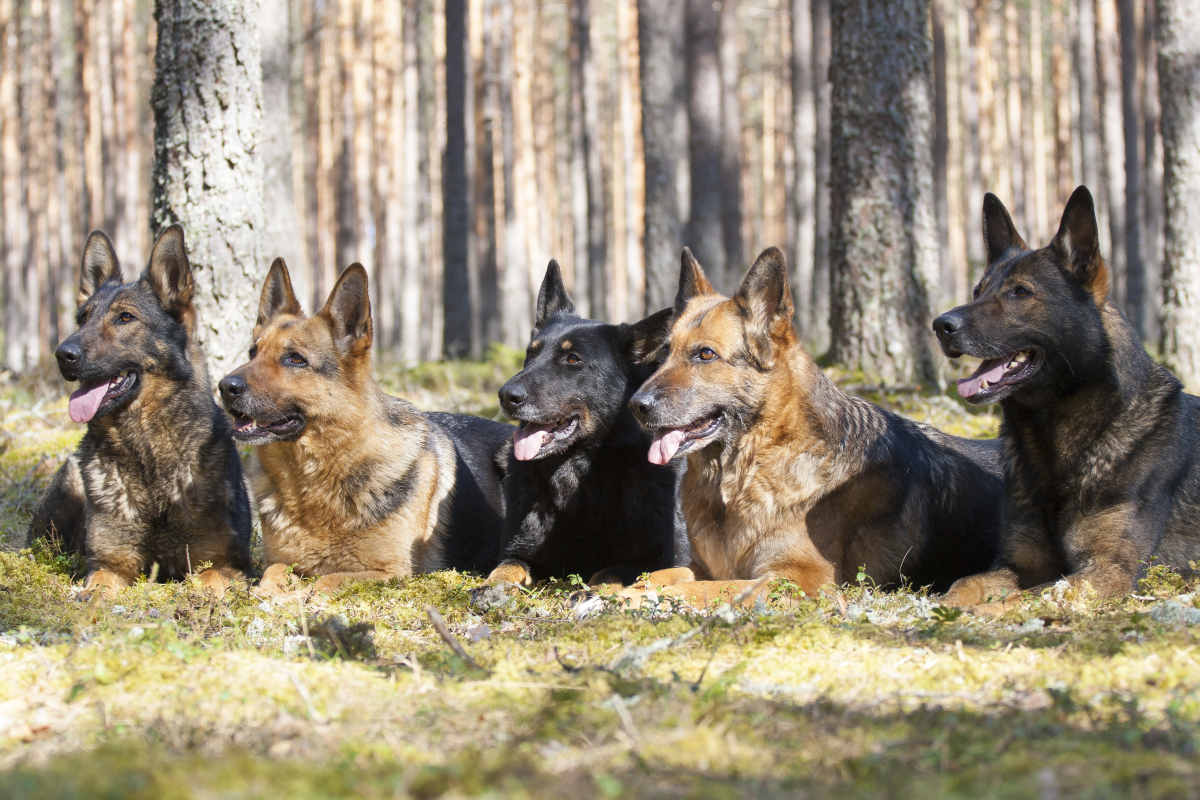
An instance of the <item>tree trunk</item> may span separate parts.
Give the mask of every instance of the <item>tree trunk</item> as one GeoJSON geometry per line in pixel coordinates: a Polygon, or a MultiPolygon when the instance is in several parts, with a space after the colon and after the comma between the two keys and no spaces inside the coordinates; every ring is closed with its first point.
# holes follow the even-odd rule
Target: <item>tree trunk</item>
{"type": "MultiPolygon", "coordinates": [[[[685,0],[638,0],[640,49],[642,122],[645,168],[645,236],[646,306],[651,311],[672,305],[677,288],[679,255],[683,242],[683,222],[678,195],[679,159],[688,146],[679,121],[684,112],[685,73],[684,20],[685,0]]],[[[575,291],[576,303],[583,292],[575,291]]]]}
{"type": "Polygon", "coordinates": [[[472,291],[470,262],[472,223],[469,177],[474,169],[468,162],[468,128],[468,118],[474,116],[474,102],[470,94],[472,68],[469,61],[467,14],[469,0],[445,0],[445,73],[446,141],[442,162],[444,216],[443,228],[444,280],[444,330],[443,349],[448,357],[461,358],[473,351],[473,309],[477,291],[472,291]]]}
{"type": "Polygon", "coordinates": [[[1067,30],[1062,7],[1071,0],[1051,0],[1051,27],[1052,31],[1051,64],[1055,128],[1054,158],[1055,170],[1055,188],[1053,203],[1055,211],[1064,207],[1075,186],[1071,155],[1072,125],[1070,64],[1063,43],[1067,30]]]}
{"type": "MultiPolygon", "coordinates": [[[[977,54],[978,98],[978,110],[979,168],[982,186],[995,193],[1005,191],[999,184],[994,156],[996,119],[996,64],[992,56],[992,34],[988,11],[989,3],[985,0],[975,0],[973,17],[977,45],[974,49],[977,54]]],[[[982,264],[983,256],[982,238],[975,229],[971,238],[976,242],[978,258],[975,263],[982,264]]],[[[982,195],[976,200],[972,198],[972,214],[980,214],[982,207],[982,195]]]]}
{"type": "Polygon", "coordinates": [[[261,146],[263,169],[263,229],[264,257],[269,260],[282,256],[294,275],[306,272],[299,230],[293,181],[293,148],[290,88],[291,59],[288,4],[287,0],[261,0],[259,21],[262,57],[263,105],[262,126],[263,138],[261,146]]]}
{"type": "Polygon", "coordinates": [[[1050,239],[1049,218],[1045,105],[1043,46],[1042,0],[1032,0],[1030,7],[1029,59],[1032,133],[1031,144],[1033,158],[1032,171],[1032,235],[1039,246],[1050,239]]]}
{"type": "Polygon", "coordinates": [[[939,278],[937,285],[940,290],[934,299],[939,306],[951,302],[954,282],[953,260],[950,244],[950,227],[947,177],[949,153],[947,66],[943,0],[930,0],[933,53],[934,95],[933,183],[938,240],[939,278]]]}
{"type": "Polygon", "coordinates": [[[812,0],[813,18],[813,62],[816,127],[814,154],[814,166],[815,178],[813,284],[812,315],[814,323],[808,340],[815,353],[823,353],[830,348],[831,322],[831,288],[832,272],[830,262],[831,213],[831,121],[832,89],[830,70],[832,39],[830,13],[830,0],[812,0]]]}
{"type": "Polygon", "coordinates": [[[1129,309],[1126,294],[1127,269],[1125,179],[1119,52],[1120,45],[1116,19],[1116,0],[1099,0],[1097,7],[1097,65],[1100,82],[1100,116],[1103,156],[1103,178],[1100,205],[1107,209],[1108,231],[1101,234],[1101,247],[1112,272],[1112,295],[1119,306],[1128,313],[1129,309]]]}
{"type": "MultiPolygon", "coordinates": [[[[1096,33],[1095,0],[1078,0],[1078,6],[1076,50],[1074,59],[1079,99],[1080,160],[1082,184],[1089,187],[1098,200],[1102,200],[1101,183],[1102,168],[1101,161],[1102,155],[1097,106],[1096,61],[1096,33]]],[[[1101,239],[1107,238],[1106,213],[1107,209],[1103,204],[1097,203],[1097,214],[1101,232],[1101,239]]]]}
{"type": "Polygon", "coordinates": [[[1004,7],[1005,35],[1005,51],[1006,115],[1008,139],[1007,166],[1011,176],[1011,209],[1014,222],[1023,235],[1030,236],[1029,216],[1026,199],[1026,161],[1024,157],[1023,112],[1021,98],[1021,62],[1019,48],[1020,40],[1016,4],[1016,0],[1005,0],[1004,7]]]}
{"type": "Polygon", "coordinates": [[[961,285],[956,287],[956,301],[963,302],[972,276],[984,260],[983,242],[975,223],[981,210],[984,189],[980,163],[982,149],[980,97],[979,93],[980,71],[980,58],[978,52],[979,32],[977,28],[977,18],[967,2],[962,2],[958,9],[958,42],[961,70],[961,94],[963,151],[964,205],[966,259],[961,268],[961,285]]]}
{"type": "Polygon", "coordinates": [[[731,293],[736,288],[727,272],[722,209],[722,86],[720,62],[720,12],[710,0],[687,0],[686,36],[688,80],[689,143],[691,186],[690,217],[686,241],[720,292],[731,293]]]}
{"type": "Polygon", "coordinates": [[[1118,0],[1120,19],[1121,82],[1122,112],[1124,133],[1125,203],[1126,286],[1125,293],[1129,321],[1142,339],[1146,336],[1145,276],[1142,259],[1142,190],[1141,186],[1142,146],[1142,108],[1139,83],[1139,32],[1135,9],[1137,0],[1118,0]]]}
{"type": "Polygon", "coordinates": [[[196,288],[199,338],[206,348],[211,376],[221,376],[242,360],[254,321],[264,263],[261,238],[263,223],[263,167],[259,149],[262,82],[258,32],[258,3],[231,4],[183,0],[160,0],[155,9],[158,35],[153,103],[155,112],[154,217],[156,232],[177,221],[184,227],[196,288]]]}
{"type": "Polygon", "coordinates": [[[415,364],[421,358],[421,328],[430,323],[423,300],[419,221],[421,205],[419,77],[418,53],[419,43],[418,35],[419,11],[417,0],[406,0],[403,4],[402,41],[403,62],[396,65],[400,71],[400,78],[395,85],[402,88],[402,105],[395,110],[403,116],[402,161],[391,164],[401,182],[401,213],[402,249],[390,255],[402,264],[398,299],[400,303],[400,354],[406,364],[415,364]]]}
{"type": "Polygon", "coordinates": [[[721,191],[720,204],[723,244],[727,272],[726,285],[731,289],[739,285],[742,274],[748,266],[743,244],[742,185],[742,118],[739,94],[740,67],[739,27],[737,14],[738,0],[721,0],[719,20],[721,97],[720,172],[721,191]]]}
{"type": "Polygon", "coordinates": [[[626,272],[625,294],[626,298],[625,319],[636,321],[657,308],[647,309],[644,297],[645,275],[645,260],[643,247],[645,204],[644,148],[641,134],[640,51],[637,35],[637,0],[618,0],[617,16],[618,28],[618,113],[620,133],[620,149],[625,167],[625,179],[619,190],[624,193],[625,224],[623,240],[615,244],[624,251],[626,272]]]}
{"type": "Polygon", "coordinates": [[[1155,23],[1158,35],[1158,78],[1160,86],[1164,173],[1165,217],[1165,249],[1163,267],[1162,349],[1164,358],[1191,390],[1200,387],[1200,158],[1200,77],[1200,11],[1192,0],[1157,0],[1155,23]]]}
{"type": "Polygon", "coordinates": [[[827,320],[817,318],[814,300],[816,292],[814,265],[815,246],[816,144],[816,124],[813,13],[811,0],[790,0],[792,118],[791,122],[794,153],[793,214],[794,239],[791,244],[792,287],[798,331],[803,342],[813,347],[819,346],[813,333],[827,326],[827,320]]]}
{"type": "Polygon", "coordinates": [[[1145,275],[1146,341],[1160,342],[1161,334],[1159,320],[1162,296],[1162,265],[1164,245],[1163,149],[1160,122],[1160,95],[1158,71],[1155,0],[1144,0],[1143,51],[1145,76],[1143,93],[1144,147],[1145,164],[1143,190],[1145,208],[1143,250],[1143,271],[1145,275]]]}
{"type": "Polygon", "coordinates": [[[26,217],[20,197],[22,189],[22,160],[20,146],[19,89],[20,52],[21,42],[16,0],[0,0],[0,121],[0,171],[2,175],[0,199],[3,205],[4,328],[4,365],[9,369],[20,372],[25,366],[25,356],[22,339],[25,321],[22,273],[25,254],[26,217]]]}
{"type": "Polygon", "coordinates": [[[441,154],[444,150],[446,138],[446,99],[445,0],[431,0],[432,38],[427,50],[422,50],[421,74],[433,73],[432,85],[425,89],[427,79],[422,81],[422,96],[432,95],[424,105],[430,108],[432,123],[424,122],[428,190],[429,200],[426,220],[428,248],[425,257],[425,305],[429,318],[422,330],[422,359],[434,360],[441,354],[444,335],[444,295],[443,290],[444,250],[444,204],[441,154]]]}
{"type": "Polygon", "coordinates": [[[882,0],[868,4],[849,0],[833,0],[832,7],[832,173],[833,357],[846,367],[890,382],[937,381],[930,326],[930,301],[938,276],[937,238],[932,176],[933,94],[930,44],[926,37],[927,3],[913,0],[882,0]]]}

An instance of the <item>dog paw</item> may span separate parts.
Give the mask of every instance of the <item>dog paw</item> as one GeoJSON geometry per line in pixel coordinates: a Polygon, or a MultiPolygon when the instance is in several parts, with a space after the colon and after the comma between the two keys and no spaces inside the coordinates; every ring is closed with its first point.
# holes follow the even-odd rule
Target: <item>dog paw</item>
{"type": "Polygon", "coordinates": [[[1002,616],[1014,604],[1001,601],[997,602],[984,603],[971,606],[965,608],[966,611],[977,616],[989,618],[996,618],[1002,616]]]}
{"type": "Polygon", "coordinates": [[[300,578],[287,569],[286,565],[277,563],[269,566],[265,571],[259,583],[251,592],[257,596],[265,598],[269,598],[296,591],[302,586],[300,578]]]}
{"type": "Polygon", "coordinates": [[[322,593],[327,595],[331,595],[340,589],[345,583],[347,579],[342,575],[335,574],[325,576],[316,581],[312,588],[314,593],[322,593]]]}
{"type": "Polygon", "coordinates": [[[215,569],[209,569],[199,574],[198,578],[203,587],[209,591],[219,600],[224,596],[230,585],[229,581],[222,573],[215,569]]]}
{"type": "Polygon", "coordinates": [[[510,562],[500,563],[487,577],[487,583],[495,585],[506,583],[527,587],[532,585],[532,578],[527,568],[522,564],[510,562]]]}

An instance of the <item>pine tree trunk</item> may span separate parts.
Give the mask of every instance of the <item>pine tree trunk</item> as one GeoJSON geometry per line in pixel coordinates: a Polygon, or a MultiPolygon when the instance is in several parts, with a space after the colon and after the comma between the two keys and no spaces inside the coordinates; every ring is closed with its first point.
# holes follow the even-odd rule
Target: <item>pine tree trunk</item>
{"type": "Polygon", "coordinates": [[[1020,40],[1016,5],[1016,0],[1005,0],[1004,6],[1005,76],[1006,102],[1005,114],[1007,123],[1008,148],[1005,161],[1010,174],[1011,185],[1009,206],[1014,222],[1023,235],[1028,236],[1030,231],[1029,220],[1026,198],[1026,185],[1023,126],[1023,112],[1021,98],[1021,62],[1019,50],[1020,40]]]}
{"type": "Polygon", "coordinates": [[[1126,283],[1125,292],[1129,321],[1144,340],[1146,332],[1145,277],[1142,259],[1142,220],[1143,216],[1141,179],[1142,143],[1142,105],[1140,99],[1138,50],[1140,37],[1135,12],[1136,0],[1118,0],[1120,21],[1121,81],[1122,113],[1124,133],[1125,205],[1126,283]]]}
{"type": "Polygon", "coordinates": [[[983,242],[975,223],[981,210],[984,189],[981,168],[981,157],[983,150],[980,99],[980,69],[978,17],[964,0],[958,10],[958,42],[962,75],[961,84],[961,99],[964,146],[963,168],[964,178],[964,216],[968,222],[965,226],[966,262],[963,266],[963,285],[959,287],[957,297],[960,301],[966,298],[963,293],[976,269],[981,267],[984,260],[983,242]]]}
{"type": "Polygon", "coordinates": [[[686,46],[687,50],[689,138],[691,189],[690,213],[686,242],[720,291],[731,293],[736,288],[727,275],[722,208],[722,87],[720,61],[720,13],[710,0],[687,0],[686,46]]]}
{"type": "Polygon", "coordinates": [[[812,315],[814,322],[809,339],[810,345],[816,353],[825,353],[831,345],[831,289],[832,273],[830,259],[831,217],[831,122],[832,88],[830,70],[832,40],[830,14],[830,0],[812,0],[813,14],[813,72],[815,91],[816,132],[814,154],[815,182],[813,284],[812,315]]]}
{"type": "Polygon", "coordinates": [[[1032,235],[1039,244],[1049,241],[1049,216],[1045,105],[1042,0],[1032,0],[1030,10],[1029,62],[1032,130],[1031,145],[1033,159],[1032,170],[1032,235]]]}
{"type": "Polygon", "coordinates": [[[194,0],[160,0],[155,9],[158,34],[153,104],[155,112],[154,223],[158,231],[177,221],[184,227],[196,288],[199,338],[206,347],[211,375],[216,379],[240,362],[249,342],[264,267],[261,237],[263,222],[263,168],[259,144],[262,89],[257,2],[235,3],[194,0]]]}
{"type": "Polygon", "coordinates": [[[1101,233],[1101,249],[1112,272],[1112,297],[1122,309],[1129,312],[1126,294],[1127,271],[1125,177],[1119,51],[1120,44],[1116,20],[1116,0],[1097,0],[1097,65],[1100,82],[1100,124],[1103,153],[1103,178],[1100,205],[1107,210],[1107,231],[1101,233]]]}
{"type": "Polygon", "coordinates": [[[721,126],[720,143],[720,178],[721,186],[720,209],[724,253],[726,261],[726,286],[731,288],[739,286],[743,272],[749,267],[743,245],[742,184],[743,176],[741,106],[738,89],[740,78],[738,0],[721,0],[719,21],[721,98],[720,111],[721,126]]]}
{"type": "Polygon", "coordinates": [[[261,148],[263,167],[263,229],[264,257],[269,261],[282,256],[294,275],[303,274],[305,267],[297,214],[293,181],[293,148],[290,88],[291,61],[288,0],[261,0],[259,22],[262,53],[263,105],[262,126],[263,138],[261,148]]]}
{"type": "Polygon", "coordinates": [[[793,206],[793,239],[791,243],[792,290],[795,304],[797,328],[803,342],[811,347],[820,347],[820,331],[827,326],[827,319],[818,319],[814,299],[816,292],[814,264],[815,251],[816,149],[816,119],[813,21],[812,3],[808,0],[790,0],[791,72],[792,116],[791,124],[794,155],[793,206]]]}
{"type": "Polygon", "coordinates": [[[1158,57],[1157,69],[1161,95],[1161,116],[1164,162],[1165,226],[1165,249],[1163,267],[1162,349],[1164,358],[1191,390],[1200,387],[1200,158],[1196,158],[1200,150],[1200,10],[1192,0],[1158,0],[1156,10],[1158,57]]]}
{"type": "Polygon", "coordinates": [[[473,168],[468,162],[468,128],[473,127],[474,103],[469,93],[472,70],[469,60],[467,14],[469,0],[445,0],[445,75],[446,143],[442,161],[444,285],[444,334],[443,349],[447,356],[461,358],[473,350],[472,298],[469,257],[471,249],[472,222],[469,177],[473,168]]]}
{"type": "Polygon", "coordinates": [[[931,301],[938,275],[937,234],[934,206],[932,163],[933,109],[932,56],[926,33],[928,5],[920,0],[882,0],[868,4],[847,0],[834,0],[832,6],[832,189],[833,357],[838,363],[888,382],[936,381],[937,375],[930,331],[931,301]]]}
{"type": "Polygon", "coordinates": [[[625,179],[619,189],[624,195],[624,237],[615,244],[624,251],[626,279],[623,287],[626,298],[624,318],[633,321],[640,319],[648,312],[645,302],[645,261],[643,245],[645,206],[645,182],[644,149],[641,133],[640,72],[640,51],[637,35],[637,0],[618,0],[617,14],[618,30],[618,118],[620,132],[619,147],[625,167],[625,179]]]}
{"type": "Polygon", "coordinates": [[[937,284],[940,290],[935,297],[929,298],[940,306],[951,302],[954,283],[954,266],[950,243],[950,228],[947,174],[949,157],[949,145],[947,65],[943,0],[930,0],[933,58],[934,96],[933,183],[938,241],[939,277],[937,284]]]}
{"type": "Polygon", "coordinates": [[[677,288],[680,250],[683,244],[683,221],[679,204],[678,185],[680,156],[688,146],[679,121],[684,114],[685,55],[684,46],[684,0],[638,0],[640,46],[642,125],[645,154],[645,236],[646,306],[651,311],[672,305],[677,288]]]}
{"type": "MultiPolygon", "coordinates": [[[[1075,59],[1076,77],[1079,99],[1080,161],[1082,184],[1089,187],[1097,199],[1101,199],[1102,154],[1098,110],[1096,71],[1096,0],[1078,0],[1077,33],[1075,59]]],[[[1097,214],[1100,225],[1102,242],[1107,236],[1107,208],[1098,202],[1097,214]]]]}
{"type": "Polygon", "coordinates": [[[399,65],[402,80],[396,82],[397,88],[402,84],[403,106],[395,109],[403,118],[403,162],[393,162],[392,166],[401,182],[401,214],[402,250],[391,255],[402,264],[398,299],[400,303],[400,353],[405,363],[413,364],[421,358],[421,328],[429,323],[422,291],[423,275],[420,250],[419,225],[421,201],[419,77],[419,10],[417,0],[405,0],[403,4],[403,62],[399,65]]]}
{"type": "Polygon", "coordinates": [[[1068,33],[1062,7],[1071,0],[1051,0],[1051,22],[1052,36],[1051,59],[1052,85],[1054,104],[1055,135],[1054,152],[1055,176],[1053,203],[1055,211],[1064,207],[1075,186],[1071,154],[1072,130],[1072,114],[1070,96],[1071,83],[1070,62],[1063,44],[1068,33]]]}
{"type": "Polygon", "coordinates": [[[3,237],[4,303],[4,366],[18,372],[25,368],[25,356],[22,339],[25,322],[22,273],[25,254],[25,216],[21,196],[23,167],[20,146],[19,91],[18,82],[21,41],[17,11],[17,0],[0,0],[0,121],[0,170],[2,174],[0,200],[3,204],[3,237]]]}
{"type": "Polygon", "coordinates": [[[1162,134],[1160,124],[1160,93],[1158,71],[1155,0],[1145,0],[1143,32],[1144,88],[1142,96],[1144,108],[1144,178],[1142,183],[1145,209],[1143,269],[1145,275],[1146,341],[1158,342],[1161,338],[1160,315],[1162,296],[1162,266],[1164,246],[1164,211],[1162,134]]]}

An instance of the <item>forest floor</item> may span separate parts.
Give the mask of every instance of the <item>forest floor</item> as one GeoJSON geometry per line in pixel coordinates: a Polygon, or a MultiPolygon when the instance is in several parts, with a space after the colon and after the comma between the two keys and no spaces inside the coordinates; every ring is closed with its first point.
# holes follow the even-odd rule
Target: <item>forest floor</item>
{"type": "MultiPolygon", "coordinates": [[[[798,599],[788,586],[775,586],[772,601],[744,611],[666,607],[637,611],[597,602],[583,615],[567,602],[573,585],[553,583],[472,606],[469,592],[481,579],[451,572],[349,587],[332,596],[279,606],[237,589],[216,602],[193,582],[136,585],[102,605],[76,601],[80,563],[52,552],[15,550],[37,494],[82,432],[67,419],[63,385],[50,372],[0,383],[0,798],[415,797],[904,797],[935,798],[1200,797],[1200,583],[1154,567],[1134,597],[1105,603],[1060,588],[1031,599],[996,621],[944,609],[919,591],[880,592],[864,581],[798,599]],[[428,621],[425,605],[438,609],[471,660],[455,655],[428,621]]],[[[495,389],[519,364],[519,355],[501,351],[490,362],[383,371],[386,386],[423,407],[496,415],[495,389]]],[[[851,376],[833,375],[844,387],[956,434],[994,435],[996,417],[971,412],[950,396],[869,387],[851,376]]]]}

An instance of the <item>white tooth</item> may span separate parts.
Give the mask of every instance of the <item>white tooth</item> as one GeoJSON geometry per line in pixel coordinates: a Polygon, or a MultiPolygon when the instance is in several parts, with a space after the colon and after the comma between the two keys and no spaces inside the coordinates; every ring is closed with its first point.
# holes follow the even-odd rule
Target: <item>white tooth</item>
{"type": "Polygon", "coordinates": [[[985,390],[989,387],[989,383],[985,380],[981,382],[981,387],[980,385],[981,390],[985,390]]]}

